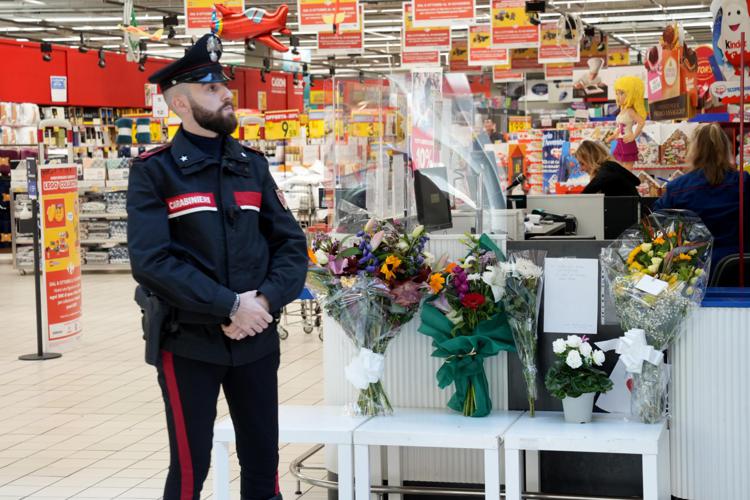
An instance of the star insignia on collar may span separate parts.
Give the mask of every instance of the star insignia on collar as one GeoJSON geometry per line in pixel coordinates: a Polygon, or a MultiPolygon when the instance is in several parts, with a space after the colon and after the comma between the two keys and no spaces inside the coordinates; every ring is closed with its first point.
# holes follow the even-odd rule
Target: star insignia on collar
{"type": "Polygon", "coordinates": [[[188,157],[184,155],[180,157],[180,159],[182,162],[186,162],[188,159],[188,157]]]}

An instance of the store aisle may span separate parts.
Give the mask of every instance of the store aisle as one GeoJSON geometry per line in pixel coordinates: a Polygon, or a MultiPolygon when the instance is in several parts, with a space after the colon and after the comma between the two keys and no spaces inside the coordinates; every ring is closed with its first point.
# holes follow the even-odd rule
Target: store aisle
{"type": "MultiPolygon", "coordinates": [[[[0,266],[0,286],[3,296],[0,306],[0,341],[4,347],[0,351],[0,500],[21,499],[159,499],[168,464],[167,437],[162,403],[154,369],[144,363],[138,310],[132,299],[135,283],[128,274],[84,274],[84,336],[80,344],[66,351],[61,359],[42,362],[21,362],[17,356],[35,351],[34,282],[32,277],[18,275],[5,261],[0,266]]],[[[300,328],[291,327],[289,339],[282,341],[282,359],[279,377],[280,402],[292,404],[318,404],[322,402],[322,344],[315,334],[305,335],[300,328]]],[[[307,449],[307,445],[282,445],[280,471],[282,492],[286,499],[295,499],[296,484],[288,471],[290,461],[307,449]]],[[[305,500],[327,499],[325,490],[303,487],[305,500]]],[[[232,498],[239,498],[238,467],[233,455],[232,498]]],[[[202,498],[211,498],[210,473],[202,498]]],[[[228,412],[223,398],[219,406],[219,416],[225,416],[228,412]]],[[[309,463],[316,466],[323,462],[319,453],[309,463]]]]}

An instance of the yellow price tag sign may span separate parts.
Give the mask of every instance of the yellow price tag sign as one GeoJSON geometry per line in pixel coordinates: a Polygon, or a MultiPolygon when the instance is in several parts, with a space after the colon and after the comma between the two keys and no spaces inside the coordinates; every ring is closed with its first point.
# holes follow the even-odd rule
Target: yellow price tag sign
{"type": "Polygon", "coordinates": [[[266,113],[265,120],[265,140],[281,140],[293,138],[299,136],[300,129],[299,114],[297,111],[284,111],[280,112],[266,113]]]}
{"type": "Polygon", "coordinates": [[[361,123],[354,123],[350,125],[350,132],[352,136],[357,137],[378,137],[382,136],[383,127],[381,122],[363,122],[361,123]]]}
{"type": "Polygon", "coordinates": [[[509,132],[513,133],[518,132],[523,132],[531,128],[531,122],[530,118],[526,117],[522,117],[519,119],[515,119],[511,117],[508,123],[508,128],[509,132]]]}
{"type": "Polygon", "coordinates": [[[260,124],[248,124],[244,125],[243,136],[243,140],[260,140],[260,131],[261,127],[260,124]]]}
{"type": "Polygon", "coordinates": [[[308,138],[323,138],[325,135],[325,120],[312,120],[308,122],[308,138]]]}

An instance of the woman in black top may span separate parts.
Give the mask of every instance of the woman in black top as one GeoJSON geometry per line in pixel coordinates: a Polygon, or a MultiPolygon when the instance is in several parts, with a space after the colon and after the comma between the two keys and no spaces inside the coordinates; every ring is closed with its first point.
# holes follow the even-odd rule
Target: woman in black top
{"type": "Polygon", "coordinates": [[[584,194],[602,193],[606,196],[638,196],[637,186],[640,184],[640,180],[628,170],[614,160],[605,146],[599,142],[584,140],[579,146],[575,153],[576,158],[581,166],[582,170],[588,173],[591,179],[583,191],[584,194]]]}

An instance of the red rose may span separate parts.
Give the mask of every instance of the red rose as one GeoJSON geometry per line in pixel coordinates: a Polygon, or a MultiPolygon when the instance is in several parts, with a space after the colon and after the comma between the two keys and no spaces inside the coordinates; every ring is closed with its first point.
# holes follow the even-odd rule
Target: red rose
{"type": "Polygon", "coordinates": [[[485,299],[484,295],[477,293],[470,293],[465,295],[463,299],[461,300],[461,304],[465,307],[473,310],[477,309],[485,303],[485,299]]]}

